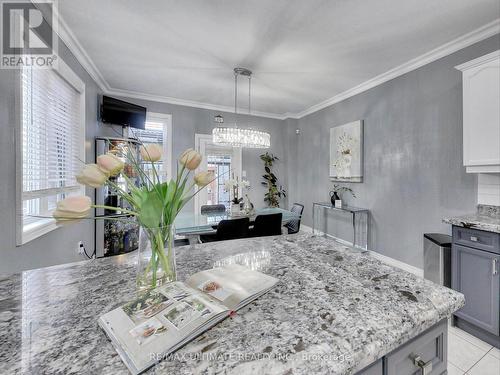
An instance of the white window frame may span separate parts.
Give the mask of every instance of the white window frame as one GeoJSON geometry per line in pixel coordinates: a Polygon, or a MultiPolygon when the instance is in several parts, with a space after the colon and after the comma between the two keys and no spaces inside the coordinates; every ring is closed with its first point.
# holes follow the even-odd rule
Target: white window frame
{"type": "Polygon", "coordinates": [[[172,122],[172,115],[163,113],[151,112],[148,111],[146,115],[146,122],[157,122],[163,124],[163,159],[162,161],[166,171],[168,179],[172,179],[172,157],[173,153],[172,149],[173,145],[172,122]]]}
{"type": "MultiPolygon", "coordinates": [[[[23,118],[22,95],[23,90],[22,85],[22,72],[20,68],[16,73],[15,104],[16,102],[16,124],[15,135],[16,153],[15,157],[16,161],[16,245],[21,246],[57,228],[56,221],[51,218],[41,218],[27,225],[26,229],[23,222],[23,159],[22,140],[23,118]]],[[[73,70],[59,58],[57,66],[52,69],[71,85],[74,89],[80,93],[80,120],[79,122],[82,142],[79,157],[82,161],[86,161],[85,154],[85,144],[86,140],[85,133],[85,84],[73,70]]],[[[74,193],[85,194],[85,189],[82,185],[80,188],[74,189],[74,193]]]]}

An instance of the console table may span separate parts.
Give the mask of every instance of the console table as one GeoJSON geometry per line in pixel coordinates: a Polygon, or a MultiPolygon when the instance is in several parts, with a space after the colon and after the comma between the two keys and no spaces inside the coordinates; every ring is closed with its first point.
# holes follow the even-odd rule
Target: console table
{"type": "MultiPolygon", "coordinates": [[[[317,215],[323,210],[331,210],[340,213],[346,213],[352,215],[352,223],[353,239],[352,243],[353,247],[361,248],[367,250],[368,246],[368,219],[369,211],[368,209],[349,206],[343,206],[340,208],[334,206],[329,202],[314,202],[312,207],[313,213],[313,224],[312,229],[314,234],[316,233],[318,220],[317,215]]],[[[325,229],[323,233],[326,237],[326,220],[325,223],[325,229]]]]}

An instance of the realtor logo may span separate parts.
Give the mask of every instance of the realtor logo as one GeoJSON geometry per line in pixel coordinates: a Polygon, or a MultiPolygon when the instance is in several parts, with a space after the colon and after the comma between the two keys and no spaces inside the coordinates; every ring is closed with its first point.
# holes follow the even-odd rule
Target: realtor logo
{"type": "Polygon", "coordinates": [[[55,28],[56,24],[54,15],[55,9],[55,1],[51,0],[38,1],[20,0],[4,0],[0,2],[1,37],[0,60],[0,68],[6,69],[27,67],[40,68],[54,68],[57,61],[57,44],[58,40],[55,28]]]}

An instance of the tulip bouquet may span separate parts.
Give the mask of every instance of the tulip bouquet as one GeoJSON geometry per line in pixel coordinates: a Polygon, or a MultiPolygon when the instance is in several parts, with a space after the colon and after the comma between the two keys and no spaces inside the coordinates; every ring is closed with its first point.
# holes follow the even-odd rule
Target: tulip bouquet
{"type": "MultiPolygon", "coordinates": [[[[175,179],[163,182],[154,163],[162,158],[161,146],[154,144],[140,145],[140,159],[152,165],[152,175],[147,174],[141,167],[139,157],[128,147],[117,153],[110,152],[97,158],[96,164],[87,164],[76,178],[79,183],[96,188],[107,185],[126,203],[126,208],[92,204],[91,199],[86,196],[71,196],[59,202],[53,214],[58,223],[64,223],[88,217],[91,208],[102,208],[115,211],[119,214],[124,214],[136,220],[140,224],[139,254],[137,282],[139,289],[151,288],[176,279],[175,258],[173,243],[175,232],[173,225],[177,215],[186,204],[204,187],[214,180],[213,172],[197,172],[191,182],[190,175],[200,165],[202,158],[200,154],[192,149],[185,150],[178,159],[178,170],[175,179]],[[126,174],[121,174],[129,186],[126,190],[110,178],[119,175],[125,167],[125,162],[132,167],[139,180],[138,184],[130,181],[126,174]]],[[[111,219],[124,220],[123,216],[111,217],[111,219]]]]}

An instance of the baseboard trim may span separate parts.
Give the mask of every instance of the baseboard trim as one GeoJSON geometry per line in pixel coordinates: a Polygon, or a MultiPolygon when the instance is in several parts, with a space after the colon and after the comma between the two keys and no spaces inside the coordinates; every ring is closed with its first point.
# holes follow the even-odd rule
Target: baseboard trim
{"type": "MultiPolygon", "coordinates": [[[[399,268],[415,275],[422,278],[424,274],[423,269],[416,267],[406,263],[385,255],[373,250],[368,250],[370,255],[386,264],[399,268]]],[[[336,237],[327,233],[326,236],[335,240],[347,246],[352,246],[352,243],[336,237]]],[[[301,225],[301,231],[308,233],[312,233],[312,228],[305,225],[301,225]]],[[[320,235],[324,235],[324,232],[316,231],[320,235]]]]}
{"type": "Polygon", "coordinates": [[[382,261],[382,262],[393,266],[404,270],[417,276],[423,278],[424,274],[423,269],[419,268],[398,260],[384,255],[372,250],[369,250],[370,254],[374,257],[382,261]]]}

